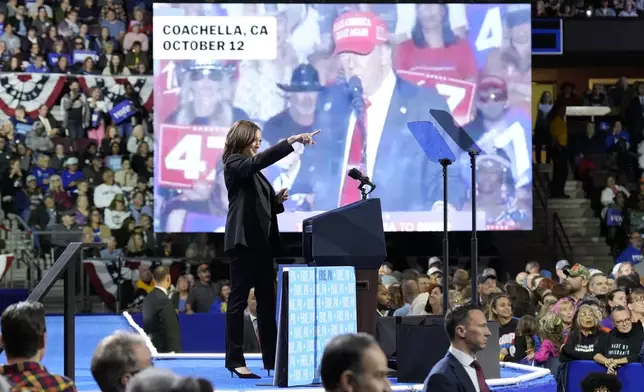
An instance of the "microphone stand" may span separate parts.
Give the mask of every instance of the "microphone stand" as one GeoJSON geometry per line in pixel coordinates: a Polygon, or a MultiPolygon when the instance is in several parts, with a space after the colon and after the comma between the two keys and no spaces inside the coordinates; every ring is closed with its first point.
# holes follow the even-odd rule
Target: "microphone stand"
{"type": "Polygon", "coordinates": [[[440,163],[442,167],[443,181],[443,250],[442,254],[443,260],[443,307],[444,315],[446,315],[449,307],[449,291],[446,284],[449,274],[449,260],[448,217],[448,178],[447,174],[448,168],[452,163],[449,159],[440,159],[440,163]]]}
{"type": "Polygon", "coordinates": [[[470,158],[471,168],[471,187],[472,191],[471,202],[472,223],[471,254],[471,270],[472,304],[478,305],[479,300],[477,287],[478,267],[478,250],[477,227],[476,186],[477,183],[476,178],[476,157],[479,153],[476,149],[471,149],[467,152],[470,158]]]}
{"type": "MultiPolygon", "coordinates": [[[[371,184],[361,181],[359,186],[358,189],[360,190],[361,194],[361,200],[367,200],[367,196],[371,193],[372,193],[376,186],[375,187],[375,183],[372,187],[371,184]],[[366,189],[367,185],[370,189],[367,191],[366,189]]],[[[369,180],[368,177],[365,179],[369,180]]]]}
{"type": "Polygon", "coordinates": [[[121,286],[124,280],[122,273],[122,268],[124,264],[123,257],[122,255],[119,255],[116,262],[117,272],[117,278],[116,276],[117,285],[116,302],[115,306],[116,314],[121,314],[121,304],[122,288],[121,286]]]}

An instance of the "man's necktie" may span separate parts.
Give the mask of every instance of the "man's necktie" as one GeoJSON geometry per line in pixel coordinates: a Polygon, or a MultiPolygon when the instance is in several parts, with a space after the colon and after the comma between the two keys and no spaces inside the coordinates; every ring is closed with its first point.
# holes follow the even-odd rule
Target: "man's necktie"
{"type": "Polygon", "coordinates": [[[469,365],[475,369],[480,392],[490,392],[490,390],[487,384],[486,383],[484,374],[483,370],[478,362],[478,361],[475,360],[469,365]]]}
{"type": "MultiPolygon", "coordinates": [[[[352,135],[347,164],[347,172],[352,168],[356,168],[366,175],[366,168],[365,155],[366,143],[367,117],[367,110],[371,104],[369,100],[365,98],[364,103],[364,110],[360,113],[356,113],[356,119],[352,135]]],[[[358,201],[362,198],[360,191],[354,182],[345,177],[341,195],[340,206],[344,206],[358,201]]]]}

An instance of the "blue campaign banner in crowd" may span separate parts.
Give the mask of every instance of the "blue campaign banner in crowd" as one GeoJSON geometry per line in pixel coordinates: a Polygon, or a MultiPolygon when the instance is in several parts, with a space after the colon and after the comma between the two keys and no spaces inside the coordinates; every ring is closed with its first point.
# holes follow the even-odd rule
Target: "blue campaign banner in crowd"
{"type": "Polygon", "coordinates": [[[66,57],[68,62],[68,64],[72,64],[72,60],[71,56],[67,54],[63,54],[52,52],[51,51],[48,55],[48,62],[49,66],[53,67],[56,66],[61,56],[62,57],[66,57]]]}
{"type": "Polygon", "coordinates": [[[91,124],[93,128],[97,128],[100,124],[101,115],[99,114],[102,112],[96,110],[92,112],[91,119],[91,124]]]}
{"type": "MultiPolygon", "coordinates": [[[[287,386],[299,386],[320,383],[319,368],[324,348],[330,339],[340,334],[357,332],[356,290],[355,269],[351,267],[308,267],[304,265],[281,265],[278,283],[278,300],[283,294],[283,270],[288,272],[288,340],[285,347],[278,342],[278,359],[282,350],[288,350],[288,367],[287,386]]],[[[278,318],[279,329],[284,328],[284,322],[278,318]]]]}
{"type": "Polygon", "coordinates": [[[76,50],[74,51],[73,52],[73,63],[83,63],[87,57],[91,57],[96,63],[98,60],[98,56],[96,51],[86,50],[76,50]]]}
{"type": "Polygon", "coordinates": [[[30,124],[25,123],[21,122],[16,122],[15,126],[14,127],[16,133],[21,135],[25,135],[32,129],[32,125],[30,124]]]}
{"type": "Polygon", "coordinates": [[[114,122],[114,123],[119,124],[132,117],[136,112],[136,110],[132,101],[125,99],[120,102],[113,107],[109,112],[110,116],[114,122]]]}
{"type": "Polygon", "coordinates": [[[623,221],[622,211],[618,209],[613,208],[609,208],[606,212],[606,222],[607,226],[612,227],[617,227],[622,225],[623,221]]]}

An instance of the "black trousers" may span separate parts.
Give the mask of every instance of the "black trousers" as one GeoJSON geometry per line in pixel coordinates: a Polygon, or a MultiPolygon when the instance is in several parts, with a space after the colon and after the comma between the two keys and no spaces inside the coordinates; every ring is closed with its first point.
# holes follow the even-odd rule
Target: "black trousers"
{"type": "Polygon", "coordinates": [[[558,146],[554,146],[551,150],[551,156],[553,164],[553,176],[551,186],[551,195],[556,197],[565,195],[565,185],[568,175],[568,156],[566,147],[558,146]]]}
{"type": "Polygon", "coordinates": [[[225,364],[226,368],[234,368],[246,366],[243,349],[244,312],[247,307],[248,298],[250,289],[254,287],[257,304],[257,321],[264,369],[274,369],[277,334],[276,313],[276,302],[274,286],[275,278],[272,255],[266,252],[245,248],[237,248],[235,257],[230,261],[230,269],[231,291],[228,302],[226,316],[226,357],[225,364]]]}

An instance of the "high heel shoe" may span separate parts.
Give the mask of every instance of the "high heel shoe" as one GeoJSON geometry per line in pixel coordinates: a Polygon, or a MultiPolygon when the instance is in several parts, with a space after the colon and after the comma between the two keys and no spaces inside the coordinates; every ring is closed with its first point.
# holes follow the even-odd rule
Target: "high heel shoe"
{"type": "Polygon", "coordinates": [[[234,378],[234,375],[241,379],[261,379],[261,377],[251,372],[252,373],[241,373],[237,370],[233,368],[228,368],[231,374],[231,378],[234,378]]]}

